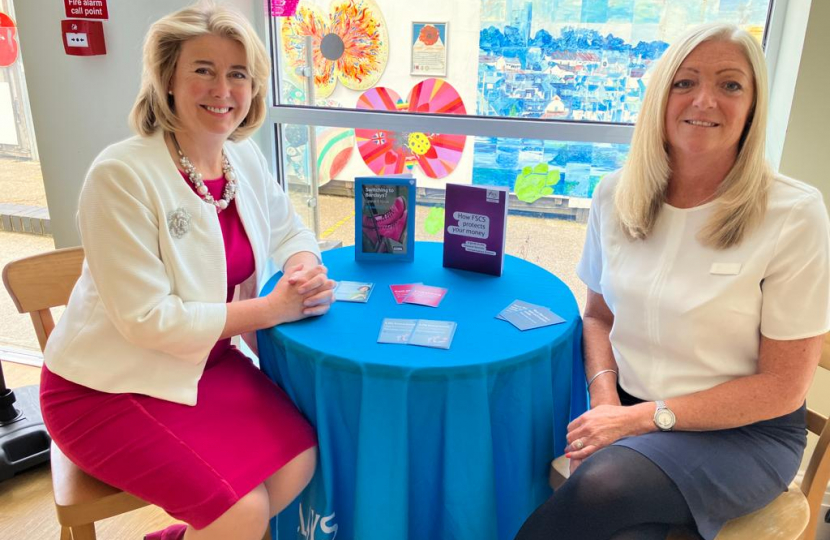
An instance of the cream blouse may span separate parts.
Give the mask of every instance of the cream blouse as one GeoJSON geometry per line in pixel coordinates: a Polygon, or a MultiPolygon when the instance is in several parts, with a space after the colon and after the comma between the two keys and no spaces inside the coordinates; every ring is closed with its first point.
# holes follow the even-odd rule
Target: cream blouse
{"type": "Polygon", "coordinates": [[[768,207],[763,222],[738,245],[722,251],[702,245],[696,237],[716,206],[716,201],[695,208],[680,209],[664,204],[651,235],[644,241],[629,240],[616,223],[613,195],[620,173],[614,173],[605,178],[595,191],[583,254],[576,271],[590,289],[602,295],[615,317],[610,338],[622,388],[636,397],[648,400],[666,399],[705,390],[729,380],[756,373],[761,335],[778,340],[791,340],[820,335],[830,329],[830,231],[827,213],[819,190],[779,174],[772,183],[768,207]]]}

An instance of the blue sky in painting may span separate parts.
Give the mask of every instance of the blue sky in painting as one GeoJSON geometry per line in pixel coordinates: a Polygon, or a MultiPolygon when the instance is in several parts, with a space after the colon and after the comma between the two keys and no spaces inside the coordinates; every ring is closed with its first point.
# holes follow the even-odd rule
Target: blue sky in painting
{"type": "Polygon", "coordinates": [[[585,0],[582,7],[581,16],[581,23],[605,23],[608,19],[609,0],[585,0]]]}
{"type": "Polygon", "coordinates": [[[608,5],[608,22],[624,22],[633,20],[634,6],[634,0],[609,0],[608,5]]]}

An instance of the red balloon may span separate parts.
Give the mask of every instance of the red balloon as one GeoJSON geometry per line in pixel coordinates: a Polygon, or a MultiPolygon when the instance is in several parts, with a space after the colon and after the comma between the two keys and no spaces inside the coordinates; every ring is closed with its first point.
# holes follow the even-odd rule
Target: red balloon
{"type": "Polygon", "coordinates": [[[18,56],[18,44],[16,38],[16,34],[17,30],[14,22],[9,16],[4,13],[0,12],[0,67],[5,67],[9,66],[15,62],[18,56]]]}

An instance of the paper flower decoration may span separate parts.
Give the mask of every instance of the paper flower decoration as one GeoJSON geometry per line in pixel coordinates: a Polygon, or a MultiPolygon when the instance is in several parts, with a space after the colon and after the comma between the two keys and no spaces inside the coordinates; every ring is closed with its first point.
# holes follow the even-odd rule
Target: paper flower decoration
{"type": "Polygon", "coordinates": [[[352,155],[354,146],[354,132],[348,129],[329,127],[317,127],[317,148],[318,152],[317,165],[319,180],[321,186],[338,175],[345,167],[352,155]]]}
{"type": "MultiPolygon", "coordinates": [[[[467,136],[419,132],[401,133],[383,130],[355,129],[359,153],[369,168],[378,175],[402,173],[406,169],[411,170],[417,163],[428,177],[436,179],[448,176],[456,167],[461,158],[467,136]]],[[[414,85],[405,103],[394,90],[382,87],[373,88],[363,93],[358,100],[356,108],[364,110],[397,111],[465,115],[466,110],[460,95],[450,84],[443,80],[431,78],[414,85]]]]}
{"type": "Polygon", "coordinates": [[[379,8],[373,0],[335,0],[330,4],[328,16],[324,15],[316,6],[304,3],[299,5],[294,15],[283,20],[281,28],[282,46],[287,62],[289,76],[297,80],[296,69],[305,66],[304,36],[312,36],[314,80],[318,97],[327,97],[334,91],[338,78],[345,87],[355,90],[365,90],[374,86],[385,69],[388,57],[388,36],[385,22],[379,8]]]}
{"type": "MultiPolygon", "coordinates": [[[[318,182],[321,187],[337,176],[346,166],[353,153],[354,139],[354,132],[350,129],[330,127],[316,127],[317,161],[318,182]]],[[[307,126],[290,124],[285,126],[283,134],[286,146],[285,159],[285,166],[299,178],[305,180],[308,175],[308,158],[307,154],[308,132],[307,126]]]]}
{"type": "Polygon", "coordinates": [[[424,224],[424,231],[430,235],[437,235],[443,231],[445,220],[445,211],[444,207],[432,207],[426,217],[424,224]]]}
{"type": "Polygon", "coordinates": [[[553,187],[559,183],[561,174],[559,170],[550,168],[549,163],[543,162],[533,166],[525,166],[516,178],[514,189],[518,199],[524,202],[532,203],[544,196],[550,196],[553,192],[553,187]]]}
{"type": "MultiPolygon", "coordinates": [[[[353,154],[355,138],[353,129],[336,127],[319,126],[315,128],[316,134],[318,182],[322,186],[341,172],[347,164],[353,154]]],[[[287,154],[293,150],[293,155],[286,155],[286,162],[299,177],[305,179],[308,172],[308,164],[305,151],[298,150],[308,142],[308,136],[307,125],[286,125],[283,134],[287,147],[287,154]]],[[[304,91],[288,83],[282,87],[283,94],[282,103],[296,105],[306,104],[307,99],[304,91]]],[[[316,106],[320,107],[341,109],[343,104],[331,99],[316,99],[316,106]]]]}

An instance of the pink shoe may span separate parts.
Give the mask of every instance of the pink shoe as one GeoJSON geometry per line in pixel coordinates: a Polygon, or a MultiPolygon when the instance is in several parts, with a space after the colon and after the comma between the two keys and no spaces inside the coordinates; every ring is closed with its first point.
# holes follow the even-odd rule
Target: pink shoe
{"type": "Polygon", "coordinates": [[[402,233],[407,223],[407,212],[405,209],[397,220],[387,224],[379,225],[379,231],[381,236],[389,238],[397,242],[401,241],[402,233]]]}
{"type": "Polygon", "coordinates": [[[144,536],[144,540],[182,540],[188,525],[181,524],[176,524],[168,527],[163,530],[151,533],[144,536]]]}
{"type": "Polygon", "coordinates": [[[402,197],[397,197],[392,206],[386,213],[375,217],[367,216],[362,216],[362,223],[363,231],[373,243],[378,243],[378,235],[394,240],[399,243],[404,227],[406,226],[407,212],[405,201],[402,197]]]}
{"type": "Polygon", "coordinates": [[[406,205],[404,199],[401,197],[397,197],[392,206],[387,212],[382,215],[375,218],[380,225],[388,225],[400,218],[402,213],[406,210],[406,205]]]}

